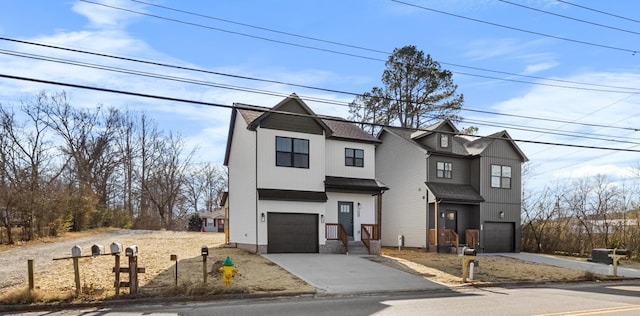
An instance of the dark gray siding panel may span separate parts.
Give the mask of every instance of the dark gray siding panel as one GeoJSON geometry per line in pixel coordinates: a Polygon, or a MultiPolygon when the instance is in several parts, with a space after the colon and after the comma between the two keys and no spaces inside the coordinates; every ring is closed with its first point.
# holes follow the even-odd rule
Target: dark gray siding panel
{"type": "MultiPolygon", "coordinates": [[[[260,127],[270,129],[282,130],[286,131],[299,132],[322,135],[324,131],[323,126],[320,125],[317,120],[309,117],[304,117],[273,113],[268,116],[260,123],[260,127]]],[[[291,100],[280,107],[278,111],[297,113],[306,115],[310,114],[305,111],[295,100],[291,100]]]]}
{"type": "Polygon", "coordinates": [[[268,230],[268,238],[267,253],[317,253],[319,249],[318,234],[318,214],[278,213],[270,213],[268,215],[268,220],[267,224],[268,230]]]}
{"type": "Polygon", "coordinates": [[[501,157],[501,158],[517,160],[522,162],[522,158],[513,146],[511,142],[506,140],[495,140],[483,151],[482,155],[492,157],[501,157]]]}
{"type": "Polygon", "coordinates": [[[498,222],[486,222],[484,225],[484,253],[511,252],[515,251],[515,230],[514,223],[498,222]]]}
{"type": "Polygon", "coordinates": [[[480,186],[480,193],[487,202],[516,203],[520,204],[521,194],[521,162],[518,160],[514,160],[492,157],[482,157],[480,164],[480,177],[481,181],[480,186]],[[491,188],[491,165],[511,166],[512,176],[510,189],[496,188],[491,188]]]}
{"type": "Polygon", "coordinates": [[[470,175],[470,169],[469,160],[465,158],[461,158],[446,156],[441,156],[433,154],[427,160],[428,165],[427,167],[429,171],[428,178],[427,182],[442,182],[460,184],[470,184],[471,180],[470,175]],[[450,179],[437,177],[437,162],[452,162],[452,178],[450,179]]]}
{"type": "Polygon", "coordinates": [[[469,160],[469,170],[470,182],[469,184],[473,186],[476,190],[478,192],[482,195],[483,193],[480,188],[481,188],[481,180],[480,182],[481,176],[481,169],[480,167],[481,163],[481,159],[479,158],[475,158],[471,160],[469,160]]]}

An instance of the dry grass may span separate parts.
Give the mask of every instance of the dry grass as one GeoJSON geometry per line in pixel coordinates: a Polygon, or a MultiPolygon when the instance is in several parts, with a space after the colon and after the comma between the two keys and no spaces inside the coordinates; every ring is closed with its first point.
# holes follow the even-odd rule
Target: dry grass
{"type": "MultiPolygon", "coordinates": [[[[87,236],[97,235],[105,233],[116,230],[115,228],[100,228],[78,232],[67,232],[63,233],[56,237],[43,237],[36,240],[29,241],[27,242],[19,240],[15,240],[15,243],[10,245],[6,244],[0,244],[0,252],[10,250],[15,248],[30,247],[45,244],[75,239],[87,236]]],[[[14,238],[18,238],[20,233],[17,229],[14,233],[14,238]]]]}
{"type": "MultiPolygon", "coordinates": [[[[121,242],[125,247],[135,244],[139,248],[138,267],[145,267],[145,273],[139,275],[139,296],[187,296],[214,295],[224,293],[282,293],[315,291],[314,288],[263,257],[239,249],[223,247],[224,235],[219,233],[179,232],[159,231],[142,235],[127,235],[120,240],[105,240],[105,247],[114,242],[121,242]],[[220,273],[216,269],[228,255],[233,261],[236,270],[232,287],[223,287],[220,273]],[[208,283],[203,283],[203,259],[200,253],[202,244],[210,247],[206,265],[208,283]],[[170,260],[170,255],[178,255],[178,283],[176,287],[175,262],[170,260]]],[[[67,299],[74,296],[75,290],[73,260],[57,260],[49,271],[36,271],[35,279],[36,289],[35,294],[24,293],[24,286],[0,289],[0,303],[25,302],[48,302],[67,299]],[[36,293],[58,293],[59,296],[52,297],[36,293]]],[[[113,269],[115,262],[114,256],[108,255],[92,258],[79,258],[82,295],[73,300],[80,301],[103,300],[113,298],[115,294],[113,269]]],[[[127,257],[121,255],[121,266],[128,266],[127,257]]],[[[127,281],[128,274],[121,274],[121,281],[127,281]]],[[[120,294],[128,294],[128,288],[122,288],[120,294]]],[[[91,245],[79,245],[84,249],[90,249],[91,245]]]]}
{"type": "MultiPolygon", "coordinates": [[[[138,267],[145,267],[145,273],[139,275],[139,296],[205,296],[229,293],[294,293],[315,291],[313,287],[261,256],[238,249],[224,247],[224,234],[218,233],[181,232],[162,231],[130,234],[118,235],[119,240],[103,240],[106,248],[112,242],[121,242],[124,246],[137,245],[139,249],[138,267]],[[232,258],[236,270],[232,287],[224,287],[218,269],[227,256],[232,258]],[[206,263],[207,283],[203,282],[203,259],[199,252],[203,244],[209,246],[209,256],[206,263]],[[170,255],[177,255],[178,270],[176,283],[175,262],[170,260],[170,255]]],[[[75,298],[75,286],[72,260],[57,260],[45,271],[36,271],[35,279],[36,289],[29,292],[24,285],[0,288],[0,304],[23,304],[64,301],[69,302],[107,300],[116,297],[114,286],[114,256],[109,255],[93,258],[80,258],[81,295],[75,298]]],[[[482,256],[478,259],[481,266],[475,271],[474,284],[572,281],[601,279],[606,277],[573,270],[532,263],[504,257],[482,256]]],[[[382,248],[382,255],[371,260],[411,273],[421,275],[435,281],[452,285],[461,284],[461,257],[450,254],[436,254],[414,249],[382,248]]],[[[37,242],[32,245],[77,238],[106,232],[101,230],[81,233],[70,233],[59,239],[37,242]]],[[[625,261],[622,266],[640,266],[637,262],[625,261]]],[[[128,266],[127,257],[121,255],[121,266],[128,266]]],[[[128,295],[128,288],[122,288],[120,294],[128,295]]],[[[122,274],[121,281],[127,281],[128,274],[122,274]]],[[[91,245],[79,244],[84,249],[90,249],[91,245]]]]}
{"type": "MultiPolygon", "coordinates": [[[[597,275],[589,275],[585,272],[524,261],[510,258],[495,256],[478,256],[479,268],[475,270],[473,283],[478,284],[549,282],[563,282],[602,279],[608,277],[597,275]]],[[[377,261],[411,273],[422,275],[432,280],[447,284],[462,284],[462,257],[454,254],[443,254],[431,253],[416,249],[408,249],[398,250],[394,248],[383,248],[381,257],[373,259],[377,261]]]]}

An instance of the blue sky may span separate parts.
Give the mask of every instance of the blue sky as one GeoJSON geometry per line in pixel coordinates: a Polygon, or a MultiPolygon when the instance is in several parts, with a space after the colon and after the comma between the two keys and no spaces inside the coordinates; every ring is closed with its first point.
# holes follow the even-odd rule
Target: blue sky
{"type": "MultiPolygon", "coordinates": [[[[2,0],[0,4],[0,36],[4,37],[166,63],[230,74],[363,94],[379,84],[385,61],[394,48],[413,44],[453,72],[458,91],[465,95],[465,110],[459,114],[468,121],[460,126],[476,125],[484,135],[506,129],[514,139],[640,150],[640,134],[630,128],[640,127],[640,2],[632,0],[604,1],[571,0],[567,2],[628,18],[615,17],[554,0],[405,0],[401,3],[387,0],[357,1],[200,1],[144,0],[176,11],[130,0],[90,0],[129,10],[125,11],[82,1],[2,0]],[[617,127],[611,128],[545,120],[535,120],[530,117],[617,127]],[[550,134],[554,133],[586,135],[597,139],[550,134]],[[505,114],[501,115],[478,112],[476,110],[505,114]]],[[[230,105],[235,102],[272,106],[294,91],[304,99],[317,98],[344,103],[354,100],[352,95],[159,67],[0,41],[0,73],[230,105]],[[8,51],[50,56],[194,79],[225,85],[268,91],[276,96],[136,76],[34,60],[8,55],[8,51]]],[[[93,107],[99,104],[145,111],[165,129],[177,131],[187,138],[189,146],[199,146],[198,160],[220,163],[223,158],[230,110],[197,105],[149,100],[0,78],[0,103],[13,104],[41,90],[70,92],[73,105],[93,107]]],[[[532,161],[532,181],[542,184],[562,179],[604,174],[612,178],[631,177],[640,153],[610,151],[543,145],[521,142],[520,146],[532,161]]],[[[307,101],[318,114],[347,116],[346,106],[307,101]]]]}

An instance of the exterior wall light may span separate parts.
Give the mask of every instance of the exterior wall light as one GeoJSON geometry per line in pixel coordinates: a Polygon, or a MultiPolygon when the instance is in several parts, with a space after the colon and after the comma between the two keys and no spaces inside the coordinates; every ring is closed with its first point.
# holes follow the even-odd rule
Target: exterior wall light
{"type": "Polygon", "coordinates": [[[264,211],[262,214],[261,212],[260,220],[261,218],[261,222],[265,222],[266,218],[264,211]]]}

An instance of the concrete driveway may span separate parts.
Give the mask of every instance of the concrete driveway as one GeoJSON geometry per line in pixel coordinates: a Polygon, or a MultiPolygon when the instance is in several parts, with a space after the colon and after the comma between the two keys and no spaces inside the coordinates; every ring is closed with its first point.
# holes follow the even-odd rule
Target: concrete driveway
{"type": "Polygon", "coordinates": [[[422,277],[397,270],[371,261],[361,256],[334,254],[265,254],[263,256],[318,289],[319,292],[330,294],[346,294],[405,291],[434,290],[447,289],[448,287],[428,280],[422,277]]]}
{"type": "MultiPolygon", "coordinates": [[[[490,254],[493,255],[497,255],[514,258],[527,261],[539,263],[576,270],[589,272],[604,275],[612,275],[609,271],[609,266],[605,264],[572,260],[570,259],[565,259],[547,255],[528,253],[501,253],[499,254],[490,254]]],[[[640,278],[640,270],[618,266],[617,275],[621,277],[634,278],[640,278]]]]}

